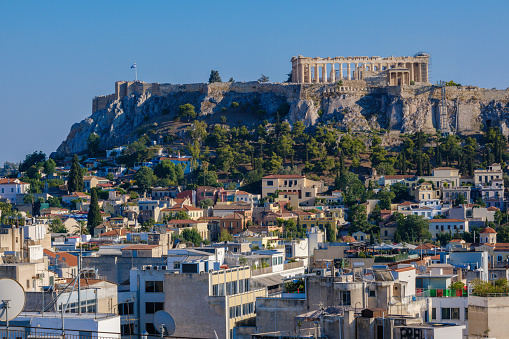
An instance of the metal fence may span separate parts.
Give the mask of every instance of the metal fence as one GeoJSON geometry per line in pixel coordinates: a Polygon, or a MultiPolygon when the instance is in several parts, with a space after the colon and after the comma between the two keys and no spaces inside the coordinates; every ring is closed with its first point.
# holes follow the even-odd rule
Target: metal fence
{"type": "Polygon", "coordinates": [[[160,334],[150,334],[146,333],[142,334],[137,333],[135,334],[125,334],[110,332],[101,332],[87,331],[86,329],[80,330],[71,329],[65,330],[65,335],[63,335],[61,329],[52,328],[30,327],[22,327],[18,325],[10,327],[8,331],[5,327],[0,329],[0,338],[3,339],[155,339],[159,338],[192,339],[213,339],[213,337],[208,338],[190,337],[168,336],[165,335],[164,337],[160,334]]]}

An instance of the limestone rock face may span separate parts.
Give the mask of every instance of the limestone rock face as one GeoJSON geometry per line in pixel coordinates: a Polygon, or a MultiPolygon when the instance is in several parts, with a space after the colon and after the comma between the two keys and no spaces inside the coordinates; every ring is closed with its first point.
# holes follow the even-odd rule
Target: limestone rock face
{"type": "MultiPolygon", "coordinates": [[[[89,117],[73,125],[69,134],[56,151],[58,155],[67,155],[86,151],[89,134],[94,133],[99,134],[101,147],[105,149],[135,141],[143,133],[148,121],[154,118],[172,120],[178,113],[178,106],[188,103],[194,105],[199,117],[214,123],[228,108],[230,113],[227,124],[256,126],[264,119],[275,121],[277,112],[291,124],[301,120],[308,128],[320,122],[335,121],[343,131],[366,131],[383,129],[401,133],[412,133],[418,131],[432,132],[446,129],[455,133],[477,133],[484,127],[499,126],[505,136],[509,135],[509,90],[485,90],[474,87],[446,88],[446,110],[441,109],[442,104],[441,89],[434,86],[410,86],[375,88],[362,88],[353,82],[346,86],[306,84],[285,84],[229,83],[180,85],[158,85],[156,95],[148,91],[130,93],[122,98],[117,94],[104,97],[109,100],[89,117]],[[234,101],[243,109],[234,112],[230,109],[234,101]],[[445,120],[439,113],[445,111],[445,120]]],[[[397,142],[391,136],[387,141],[388,146],[397,142]]]]}

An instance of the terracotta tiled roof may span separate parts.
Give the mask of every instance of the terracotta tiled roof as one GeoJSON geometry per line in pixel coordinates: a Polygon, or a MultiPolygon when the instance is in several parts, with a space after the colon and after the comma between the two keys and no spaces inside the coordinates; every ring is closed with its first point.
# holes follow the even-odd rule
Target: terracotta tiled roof
{"type": "Polygon", "coordinates": [[[10,178],[6,178],[4,179],[0,179],[0,185],[5,184],[19,184],[17,185],[24,184],[29,184],[24,182],[19,181],[19,179],[10,178]]]}
{"type": "Polygon", "coordinates": [[[499,211],[500,209],[496,207],[492,206],[486,209],[489,211],[499,211]]]}
{"type": "Polygon", "coordinates": [[[130,231],[126,229],[114,229],[107,232],[105,232],[99,235],[99,237],[117,236],[123,236],[129,233],[130,233],[130,231]]]}
{"type": "Polygon", "coordinates": [[[301,179],[306,177],[299,175],[298,175],[271,175],[261,178],[264,179],[301,179]]]}
{"type": "Polygon", "coordinates": [[[443,223],[452,222],[464,222],[467,220],[459,219],[432,219],[428,221],[431,222],[445,222],[443,223]]]}
{"type": "Polygon", "coordinates": [[[411,266],[409,267],[407,267],[395,269],[392,271],[398,272],[402,272],[415,270],[415,267],[411,266]]]}
{"type": "Polygon", "coordinates": [[[426,243],[418,245],[415,249],[417,250],[421,250],[421,249],[425,250],[430,249],[439,248],[439,247],[433,244],[429,243],[426,243]]]}
{"type": "Polygon", "coordinates": [[[67,252],[53,252],[49,250],[45,249],[43,249],[43,253],[48,256],[57,260],[63,263],[66,263],[69,267],[78,265],[78,258],[75,256],[67,252]]]}
{"type": "Polygon", "coordinates": [[[479,233],[483,234],[481,233],[496,233],[494,234],[498,233],[492,228],[490,227],[486,227],[479,233]]]}
{"type": "Polygon", "coordinates": [[[234,194],[237,195],[247,195],[252,194],[244,191],[238,191],[234,194]]]}
{"type": "Polygon", "coordinates": [[[384,178],[387,179],[404,179],[416,177],[413,175],[385,175],[384,178]]]}
{"type": "Polygon", "coordinates": [[[144,250],[151,249],[159,247],[159,245],[133,245],[129,246],[122,248],[122,250],[144,250]]]}

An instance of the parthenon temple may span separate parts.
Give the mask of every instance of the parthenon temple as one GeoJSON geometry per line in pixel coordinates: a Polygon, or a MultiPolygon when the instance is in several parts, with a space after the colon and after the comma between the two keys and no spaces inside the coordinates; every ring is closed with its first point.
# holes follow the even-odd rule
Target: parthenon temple
{"type": "Polygon", "coordinates": [[[429,83],[429,55],[424,53],[419,53],[412,57],[390,57],[382,58],[377,56],[373,57],[336,57],[318,58],[304,57],[300,55],[291,59],[292,65],[292,82],[297,83],[335,83],[341,80],[365,80],[369,78],[377,77],[383,79],[386,85],[394,86],[409,85],[412,83],[429,83]]]}

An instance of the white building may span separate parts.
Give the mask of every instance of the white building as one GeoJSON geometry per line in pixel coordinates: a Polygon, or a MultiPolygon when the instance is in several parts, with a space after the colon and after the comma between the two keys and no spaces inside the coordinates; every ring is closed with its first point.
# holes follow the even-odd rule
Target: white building
{"type": "Polygon", "coordinates": [[[433,219],[429,221],[429,230],[432,235],[432,238],[435,239],[439,233],[446,233],[444,232],[450,233],[453,235],[457,233],[461,234],[468,231],[468,221],[461,219],[433,219]]]}
{"type": "MultiPolygon", "coordinates": [[[[73,313],[64,313],[64,327],[66,336],[93,338],[120,338],[120,316],[112,314],[106,314],[84,313],[80,315],[73,313]]],[[[45,312],[44,316],[36,312],[23,312],[9,323],[10,338],[27,338],[29,335],[38,338],[42,335],[47,338],[60,338],[62,331],[62,314],[53,312],[45,312]]],[[[5,326],[1,326],[2,330],[5,326]]]]}
{"type": "Polygon", "coordinates": [[[16,202],[16,194],[24,194],[28,193],[30,188],[30,184],[23,182],[18,179],[7,178],[5,179],[0,179],[0,198],[6,199],[10,202],[16,202]]]}

